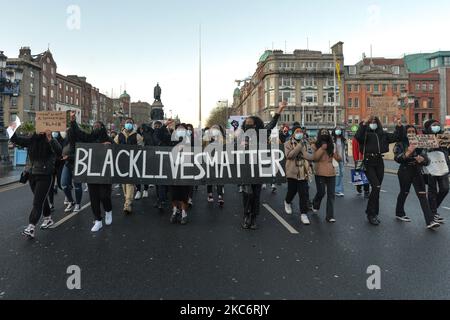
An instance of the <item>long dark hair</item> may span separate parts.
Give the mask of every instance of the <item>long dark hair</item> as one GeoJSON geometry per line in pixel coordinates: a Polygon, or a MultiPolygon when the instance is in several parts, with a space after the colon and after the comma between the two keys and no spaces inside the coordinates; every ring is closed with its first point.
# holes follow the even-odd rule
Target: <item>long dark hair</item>
{"type": "Polygon", "coordinates": [[[245,125],[247,119],[251,119],[252,119],[255,125],[255,129],[256,131],[262,129],[264,129],[264,123],[261,118],[254,116],[250,116],[243,122],[242,127],[243,130],[246,131],[246,125],[245,125]]]}
{"type": "Polygon", "coordinates": [[[375,116],[371,116],[368,122],[369,122],[368,126],[372,121],[374,121],[376,122],[378,127],[375,131],[376,134],[383,134],[384,130],[383,132],[383,127],[381,122],[379,118],[380,117],[375,116]]]}
{"type": "Polygon", "coordinates": [[[343,144],[347,143],[346,142],[346,140],[344,136],[344,130],[342,128],[338,127],[337,127],[333,129],[332,133],[333,141],[336,143],[338,137],[340,137],[343,144]],[[335,130],[341,130],[341,135],[339,136],[337,136],[335,132],[337,131],[335,130]]]}
{"type": "Polygon", "coordinates": [[[318,133],[318,135],[317,140],[315,145],[317,149],[320,149],[323,144],[327,144],[327,149],[326,151],[329,157],[330,156],[331,157],[334,153],[334,145],[333,140],[327,129],[320,129],[318,133]]]}
{"type": "Polygon", "coordinates": [[[31,161],[45,161],[51,155],[52,151],[52,150],[46,136],[46,134],[39,134],[35,133],[31,138],[31,143],[29,149],[29,157],[31,161]]]}

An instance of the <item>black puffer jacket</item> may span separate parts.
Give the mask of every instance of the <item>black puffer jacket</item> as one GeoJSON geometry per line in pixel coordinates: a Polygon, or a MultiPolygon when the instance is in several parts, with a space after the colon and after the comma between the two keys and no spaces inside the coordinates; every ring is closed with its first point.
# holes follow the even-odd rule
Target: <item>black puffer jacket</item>
{"type": "Polygon", "coordinates": [[[30,154],[30,148],[33,143],[33,137],[17,136],[19,135],[15,134],[11,137],[11,141],[17,145],[28,149],[29,154],[30,174],[35,175],[53,175],[55,171],[55,164],[57,159],[61,156],[62,150],[61,146],[56,139],[51,139],[50,142],[45,140],[41,143],[49,143],[48,153],[45,158],[41,160],[33,158],[30,154]]]}

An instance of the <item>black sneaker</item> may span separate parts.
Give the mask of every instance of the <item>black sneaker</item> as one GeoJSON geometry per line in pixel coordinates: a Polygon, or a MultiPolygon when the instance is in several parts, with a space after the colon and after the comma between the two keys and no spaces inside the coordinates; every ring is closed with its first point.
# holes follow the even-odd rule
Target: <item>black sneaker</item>
{"type": "Polygon", "coordinates": [[[174,213],[171,215],[170,222],[172,224],[176,224],[177,222],[177,215],[178,214],[174,213]]]}
{"type": "Polygon", "coordinates": [[[435,221],[440,224],[445,224],[445,219],[438,214],[437,213],[434,217],[434,221],[435,221]]]}
{"type": "Polygon", "coordinates": [[[124,215],[131,215],[132,212],[130,210],[126,209],[123,210],[124,215]]]}
{"type": "Polygon", "coordinates": [[[368,220],[370,224],[376,226],[380,225],[380,219],[379,221],[378,217],[374,216],[368,216],[368,220]]]}
{"type": "Polygon", "coordinates": [[[410,222],[412,221],[409,217],[405,216],[396,216],[396,219],[399,221],[406,222],[410,222]]]}
{"type": "Polygon", "coordinates": [[[31,225],[29,225],[22,233],[22,234],[30,239],[34,239],[35,237],[35,227],[31,225]]]}
{"type": "Polygon", "coordinates": [[[435,230],[440,227],[440,224],[438,222],[434,221],[430,223],[427,227],[427,229],[431,230],[435,230]]]}
{"type": "Polygon", "coordinates": [[[249,229],[250,227],[250,217],[248,216],[244,216],[244,219],[242,224],[242,228],[245,229],[249,229]]]}

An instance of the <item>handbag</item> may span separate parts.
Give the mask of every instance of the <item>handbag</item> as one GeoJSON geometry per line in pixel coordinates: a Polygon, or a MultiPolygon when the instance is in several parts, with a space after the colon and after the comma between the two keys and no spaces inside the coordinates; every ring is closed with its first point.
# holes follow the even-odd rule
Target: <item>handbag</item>
{"type": "Polygon", "coordinates": [[[366,171],[365,163],[364,160],[366,148],[367,135],[367,131],[366,133],[364,142],[363,155],[363,160],[356,160],[355,163],[355,170],[358,171],[362,171],[362,172],[366,171]]]}
{"type": "Polygon", "coordinates": [[[430,161],[429,165],[423,168],[424,173],[432,176],[439,177],[446,176],[449,172],[449,168],[444,153],[440,151],[435,151],[433,152],[429,152],[427,155],[430,160],[430,161]]]}
{"type": "Polygon", "coordinates": [[[332,160],[332,164],[334,168],[335,172],[335,174],[336,176],[340,176],[340,173],[339,162],[333,158],[332,160]]]}

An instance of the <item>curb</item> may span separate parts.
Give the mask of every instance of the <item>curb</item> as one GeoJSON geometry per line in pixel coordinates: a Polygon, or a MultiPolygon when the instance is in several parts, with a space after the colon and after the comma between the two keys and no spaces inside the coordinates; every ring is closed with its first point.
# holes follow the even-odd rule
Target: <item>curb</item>
{"type": "Polygon", "coordinates": [[[19,183],[19,177],[17,177],[17,180],[15,180],[8,182],[4,183],[0,183],[0,187],[4,187],[14,184],[19,183]]]}

